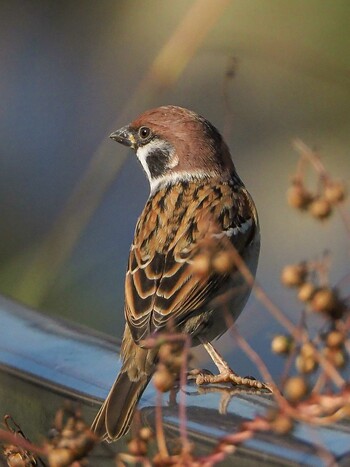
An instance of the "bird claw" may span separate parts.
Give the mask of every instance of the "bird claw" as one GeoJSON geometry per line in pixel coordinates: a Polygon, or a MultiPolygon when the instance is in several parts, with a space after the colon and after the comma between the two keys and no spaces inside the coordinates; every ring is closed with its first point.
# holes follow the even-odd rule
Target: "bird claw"
{"type": "Polygon", "coordinates": [[[260,389],[264,389],[272,392],[271,387],[267,384],[260,381],[255,378],[250,376],[242,377],[238,375],[231,370],[215,375],[207,370],[192,370],[190,373],[189,379],[195,380],[196,384],[200,386],[201,385],[214,384],[229,383],[235,386],[242,386],[246,388],[260,389]]]}
{"type": "Polygon", "coordinates": [[[190,381],[194,380],[198,386],[199,385],[197,379],[202,376],[205,377],[215,376],[214,375],[210,370],[204,369],[192,369],[187,372],[187,379],[190,381]]]}

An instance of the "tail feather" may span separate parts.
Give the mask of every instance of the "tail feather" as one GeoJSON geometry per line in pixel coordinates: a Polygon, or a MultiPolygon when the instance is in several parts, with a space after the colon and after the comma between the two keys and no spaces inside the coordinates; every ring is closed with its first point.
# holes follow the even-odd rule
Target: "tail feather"
{"type": "Polygon", "coordinates": [[[143,375],[136,381],[131,381],[126,372],[121,372],[112,387],[105,401],[101,407],[92,424],[91,429],[100,437],[109,441],[114,441],[126,434],[129,429],[136,406],[152,375],[143,375]]]}

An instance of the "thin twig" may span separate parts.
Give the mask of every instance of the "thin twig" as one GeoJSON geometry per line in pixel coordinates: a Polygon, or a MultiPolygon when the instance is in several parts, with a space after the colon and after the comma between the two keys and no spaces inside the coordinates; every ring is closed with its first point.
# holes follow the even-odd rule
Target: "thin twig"
{"type": "Polygon", "coordinates": [[[309,147],[301,140],[297,138],[293,142],[293,146],[302,156],[307,158],[314,167],[315,169],[324,180],[330,179],[328,172],[319,157],[318,154],[309,147]]]}
{"type": "Polygon", "coordinates": [[[169,458],[169,454],[166,443],[162,418],[162,402],[163,396],[161,392],[157,390],[156,404],[155,413],[155,421],[156,435],[157,443],[161,456],[165,458],[169,458]]]}
{"type": "MultiPolygon", "coordinates": [[[[179,411],[180,427],[180,435],[182,442],[182,446],[184,451],[189,451],[190,443],[188,439],[187,428],[186,400],[186,391],[180,391],[179,411]]],[[[183,356],[183,361],[181,366],[180,377],[180,384],[181,388],[184,388],[187,382],[188,356],[191,343],[190,337],[187,335],[184,341],[183,356]]]]}
{"type": "Polygon", "coordinates": [[[11,444],[18,446],[24,449],[40,455],[47,455],[47,450],[45,447],[41,447],[33,444],[32,443],[21,436],[19,436],[15,433],[12,433],[8,431],[1,429],[0,430],[0,439],[5,442],[11,444]]]}

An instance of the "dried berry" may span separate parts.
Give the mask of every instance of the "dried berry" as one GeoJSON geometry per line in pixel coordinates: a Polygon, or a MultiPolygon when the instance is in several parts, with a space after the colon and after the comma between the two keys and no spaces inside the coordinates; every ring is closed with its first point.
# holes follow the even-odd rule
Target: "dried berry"
{"type": "Polygon", "coordinates": [[[152,430],[148,427],[142,427],[139,432],[139,436],[142,440],[147,441],[149,441],[153,436],[152,430]]]}
{"type": "Polygon", "coordinates": [[[295,287],[299,286],[304,283],[307,273],[307,267],[303,264],[298,264],[296,265],[288,265],[283,268],[281,276],[281,280],[284,285],[290,287],[295,287]]]}
{"type": "Polygon", "coordinates": [[[284,393],[286,398],[291,402],[299,402],[302,398],[306,396],[308,389],[307,384],[303,377],[298,376],[290,377],[286,382],[284,388],[284,393]]]}
{"type": "Polygon", "coordinates": [[[144,456],[147,452],[147,445],[145,441],[141,439],[135,438],[129,441],[128,445],[128,449],[130,453],[134,456],[144,456]]]}
{"type": "Polygon", "coordinates": [[[337,348],[330,348],[326,347],[325,349],[324,347],[324,355],[334,366],[338,368],[342,368],[345,366],[347,359],[345,352],[341,349],[337,348]]]}
{"type": "Polygon", "coordinates": [[[272,430],[276,433],[281,435],[286,434],[288,434],[293,428],[293,421],[288,415],[281,413],[279,413],[276,417],[271,423],[272,430]]]}
{"type": "Polygon", "coordinates": [[[308,206],[312,200],[312,195],[305,189],[301,183],[298,182],[293,184],[290,188],[287,193],[287,201],[290,206],[297,209],[305,210],[308,206]]]}
{"type": "Polygon", "coordinates": [[[327,201],[332,204],[336,204],[342,201],[346,198],[346,189],[345,184],[339,181],[335,181],[333,182],[329,182],[326,186],[324,192],[324,196],[327,201]]]}
{"type": "Polygon", "coordinates": [[[281,335],[277,335],[272,339],[271,346],[272,351],[277,354],[284,355],[288,354],[291,350],[293,346],[294,341],[293,340],[290,336],[281,335]]]}
{"type": "Polygon", "coordinates": [[[234,265],[234,263],[231,256],[228,251],[219,251],[214,257],[212,261],[212,265],[215,271],[222,274],[229,273],[232,269],[234,265]]]}
{"type": "Polygon", "coordinates": [[[322,287],[315,292],[311,302],[312,307],[316,312],[320,312],[332,314],[336,311],[337,308],[340,304],[337,292],[333,289],[329,287],[322,287]]]}
{"type": "Polygon", "coordinates": [[[297,356],[295,363],[297,369],[300,373],[307,374],[313,372],[317,367],[317,363],[314,357],[306,356],[305,356],[301,354],[297,356]]]}
{"type": "Polygon", "coordinates": [[[315,353],[315,349],[314,345],[310,342],[305,342],[302,346],[300,350],[300,352],[303,356],[307,358],[310,357],[314,357],[315,353]]]}
{"type": "Polygon", "coordinates": [[[317,219],[322,220],[327,218],[331,215],[332,211],[332,207],[329,201],[323,197],[319,197],[316,199],[310,204],[309,209],[311,215],[317,219]]]}
{"type": "Polygon", "coordinates": [[[195,273],[199,275],[203,275],[204,276],[208,274],[211,268],[211,263],[210,258],[208,254],[201,253],[196,256],[193,260],[192,267],[195,273]]]}
{"type": "Polygon", "coordinates": [[[342,346],[342,345],[344,342],[345,338],[343,333],[337,330],[332,330],[334,331],[329,332],[326,337],[326,344],[328,347],[335,348],[342,346]]]}
{"type": "Polygon", "coordinates": [[[175,381],[175,377],[174,376],[168,369],[164,364],[159,364],[157,369],[153,377],[153,383],[156,388],[157,389],[161,392],[165,392],[170,390],[174,385],[175,381]]]}
{"type": "Polygon", "coordinates": [[[10,467],[34,467],[38,465],[36,460],[32,454],[25,450],[17,446],[13,445],[5,445],[3,448],[3,453],[6,458],[7,464],[10,467]]]}
{"type": "Polygon", "coordinates": [[[48,459],[50,467],[66,467],[70,465],[74,460],[74,456],[73,452],[67,449],[63,448],[54,448],[49,451],[48,455],[48,459]]]}
{"type": "MultiPolygon", "coordinates": [[[[232,454],[236,451],[237,447],[234,445],[226,443],[221,443],[219,448],[221,452],[222,452],[228,455],[232,454]]],[[[191,463],[191,467],[193,465],[195,465],[191,463]]],[[[200,465],[202,465],[201,463],[200,465]]]]}
{"type": "Polygon", "coordinates": [[[310,282],[306,282],[300,286],[298,293],[298,299],[303,302],[307,302],[311,300],[316,290],[316,287],[310,282]]]}

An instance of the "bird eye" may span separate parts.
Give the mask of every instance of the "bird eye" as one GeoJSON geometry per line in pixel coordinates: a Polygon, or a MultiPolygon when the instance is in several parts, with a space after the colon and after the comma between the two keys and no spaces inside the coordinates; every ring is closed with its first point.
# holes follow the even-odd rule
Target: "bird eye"
{"type": "Polygon", "coordinates": [[[138,131],[139,135],[142,139],[144,139],[148,138],[151,133],[151,130],[147,127],[140,127],[138,131]]]}

